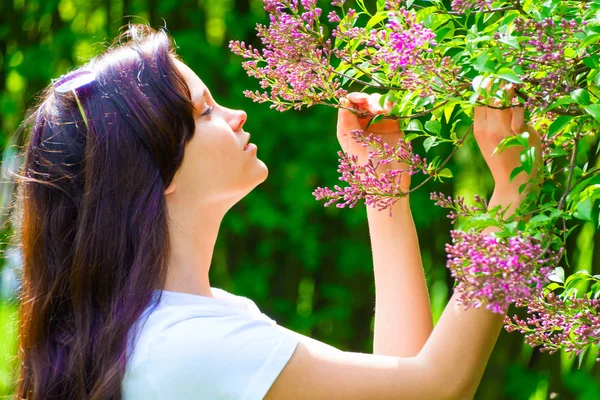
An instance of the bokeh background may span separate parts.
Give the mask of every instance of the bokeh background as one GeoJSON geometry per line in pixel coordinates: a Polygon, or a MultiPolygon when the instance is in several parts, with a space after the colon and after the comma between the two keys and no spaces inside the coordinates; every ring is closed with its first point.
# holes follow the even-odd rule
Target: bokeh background
{"type": "MultiPolygon", "coordinates": [[[[374,291],[371,256],[365,207],[350,209],[324,208],[311,194],[316,187],[337,184],[337,141],[335,135],[336,110],[325,106],[297,112],[278,113],[265,105],[254,104],[241,93],[245,89],[258,89],[257,82],[245,75],[239,58],[229,52],[228,40],[243,40],[260,48],[254,29],[256,24],[269,22],[260,0],[3,0],[0,4],[0,140],[3,156],[0,197],[2,234],[0,268],[0,398],[11,398],[16,378],[16,343],[18,316],[19,253],[11,239],[10,215],[14,189],[10,175],[18,166],[16,155],[24,139],[15,133],[27,110],[36,101],[36,94],[56,77],[83,63],[103,50],[128,22],[146,22],[155,27],[166,26],[174,38],[181,56],[207,84],[217,101],[230,107],[245,109],[249,116],[246,126],[259,148],[258,155],[270,169],[269,178],[229,212],[223,223],[216,247],[211,272],[212,285],[253,299],[263,311],[284,326],[346,350],[368,352],[372,350],[374,291]]],[[[547,355],[525,345],[520,335],[502,331],[475,399],[578,399],[585,400],[600,399],[600,363],[595,363],[595,353],[588,354],[578,370],[576,360],[564,354],[547,355]]],[[[431,182],[410,197],[436,322],[451,295],[453,282],[445,267],[444,245],[449,239],[450,225],[444,211],[434,206],[428,195],[433,190],[471,198],[473,193],[490,196],[493,183],[473,140],[469,140],[450,163],[455,179],[442,182],[431,182]]],[[[570,236],[567,250],[572,270],[584,269],[599,274],[600,246],[595,246],[597,235],[592,225],[583,225],[570,236]]],[[[450,149],[441,145],[430,150],[429,156],[447,153],[450,149]]],[[[321,0],[326,15],[329,1],[321,0]]]]}

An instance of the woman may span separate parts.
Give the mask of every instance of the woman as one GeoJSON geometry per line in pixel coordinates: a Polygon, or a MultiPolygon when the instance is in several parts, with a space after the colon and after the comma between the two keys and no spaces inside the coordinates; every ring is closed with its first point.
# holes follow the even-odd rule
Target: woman
{"type": "MultiPolygon", "coordinates": [[[[40,399],[344,399],[465,399],[473,396],[502,325],[503,317],[482,309],[463,311],[452,297],[436,327],[432,327],[430,308],[414,225],[407,198],[394,205],[394,216],[368,209],[377,290],[374,355],[345,352],[284,329],[260,312],[252,301],[209,286],[208,272],[219,225],[226,212],[267,177],[267,170],[243,128],[247,114],[217,104],[200,78],[175,55],[170,39],[164,31],[155,32],[145,26],[130,26],[113,49],[50,85],[31,118],[32,124],[20,188],[20,236],[24,260],[20,336],[21,374],[17,398],[40,399]]],[[[505,136],[524,129],[523,110],[495,110],[479,107],[475,116],[475,134],[497,184],[491,203],[516,206],[521,199],[517,189],[520,182],[509,182],[508,175],[519,163],[518,148],[491,157],[494,147],[505,136]]],[[[367,124],[347,110],[339,111],[338,138],[345,151],[365,158],[365,150],[348,139],[349,131],[367,124]]],[[[343,101],[374,114],[383,112],[375,96],[354,93],[343,101]]],[[[397,124],[387,122],[369,128],[390,142],[401,137],[397,124]]]]}

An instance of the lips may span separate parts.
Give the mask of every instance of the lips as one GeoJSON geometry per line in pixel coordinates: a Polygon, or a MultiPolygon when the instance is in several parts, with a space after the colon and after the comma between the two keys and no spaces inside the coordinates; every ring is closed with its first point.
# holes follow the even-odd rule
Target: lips
{"type": "Polygon", "coordinates": [[[244,151],[247,150],[250,143],[249,144],[250,136],[252,135],[248,134],[248,139],[247,137],[246,143],[243,149],[244,151]]]}

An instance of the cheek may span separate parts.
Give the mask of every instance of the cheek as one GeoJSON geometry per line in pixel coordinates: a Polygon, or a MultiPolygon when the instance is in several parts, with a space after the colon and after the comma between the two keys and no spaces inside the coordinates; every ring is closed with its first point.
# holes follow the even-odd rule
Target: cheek
{"type": "Polygon", "coordinates": [[[196,129],[195,136],[189,143],[191,152],[195,155],[193,157],[197,163],[202,165],[222,168],[224,164],[230,164],[240,157],[243,153],[232,131],[226,126],[221,126],[225,123],[205,123],[196,129]]]}

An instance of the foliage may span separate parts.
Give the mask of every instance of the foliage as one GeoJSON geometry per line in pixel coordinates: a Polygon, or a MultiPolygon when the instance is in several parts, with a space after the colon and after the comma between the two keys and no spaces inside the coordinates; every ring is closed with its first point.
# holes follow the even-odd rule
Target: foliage
{"type": "MultiPolygon", "coordinates": [[[[459,300],[468,306],[478,307],[484,302],[495,312],[504,312],[510,302],[529,307],[531,313],[540,311],[541,286],[551,271],[547,256],[557,268],[569,233],[585,220],[600,226],[597,201],[600,197],[599,168],[589,165],[594,156],[582,152],[580,144],[595,145],[600,117],[600,1],[454,0],[450,9],[440,0],[421,1],[378,0],[373,8],[359,0],[354,8],[345,6],[345,0],[324,1],[336,9],[326,16],[333,27],[328,35],[316,0],[263,0],[271,25],[256,27],[265,48],[261,52],[237,40],[230,43],[232,51],[246,59],[242,65],[249,75],[258,79],[265,92],[245,91],[247,96],[260,103],[270,102],[280,112],[320,104],[346,109],[343,99],[350,85],[383,91],[382,105],[389,101],[396,105],[388,113],[373,116],[373,124],[382,118],[395,119],[409,135],[399,141],[396,149],[383,150],[378,145],[365,165],[359,165],[357,160],[340,153],[340,179],[349,183],[348,188],[316,189],[315,197],[343,206],[365,199],[366,204],[384,209],[414,190],[402,191],[394,177],[407,170],[424,170],[430,180],[452,177],[445,166],[471,129],[459,138],[457,125],[471,125],[474,106],[486,106],[498,108],[527,107],[532,121],[543,134],[541,178],[533,175],[538,149],[530,142],[528,130],[503,139],[496,151],[518,146],[521,150],[521,164],[511,173],[511,180],[524,174],[531,176],[518,190],[527,196],[515,214],[507,217],[503,210],[469,210],[449,201],[437,203],[468,219],[461,228],[469,233],[453,232],[453,239],[460,242],[448,247],[449,255],[448,267],[458,279],[459,300]],[[410,142],[422,138],[425,152],[442,142],[456,146],[444,161],[437,155],[424,167],[421,157],[410,152],[410,142]],[[398,151],[407,165],[404,170],[391,170],[378,179],[373,164],[398,160],[398,151]],[[498,228],[497,238],[480,236],[483,229],[492,226],[498,228]],[[506,82],[516,89],[517,99],[507,97],[506,82]]],[[[579,355],[595,346],[600,358],[600,312],[598,276],[578,275],[578,279],[596,282],[589,291],[579,293],[552,285],[562,300],[542,303],[555,329],[564,332],[557,343],[553,335],[539,334],[539,319],[520,320],[518,330],[527,336],[527,342],[554,351],[559,347],[579,355]],[[591,315],[582,326],[574,321],[578,314],[565,313],[565,307],[581,308],[591,315]],[[575,325],[578,334],[569,334],[575,325]]],[[[361,144],[369,141],[363,132],[353,133],[361,144]]]]}

